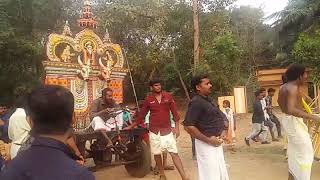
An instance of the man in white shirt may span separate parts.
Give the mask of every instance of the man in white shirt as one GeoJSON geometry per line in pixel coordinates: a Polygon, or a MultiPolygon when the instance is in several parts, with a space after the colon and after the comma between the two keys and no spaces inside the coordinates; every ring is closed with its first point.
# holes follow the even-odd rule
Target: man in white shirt
{"type": "Polygon", "coordinates": [[[271,107],[269,107],[267,106],[266,99],[265,99],[267,94],[266,93],[266,89],[264,88],[260,88],[260,91],[263,95],[263,99],[261,101],[262,108],[264,112],[265,121],[263,122],[269,129],[272,139],[272,141],[279,141],[279,139],[275,138],[274,132],[275,130],[275,125],[271,120],[269,114],[267,113],[267,109],[271,107]]]}
{"type": "Polygon", "coordinates": [[[22,144],[28,139],[29,135],[29,133],[31,130],[30,122],[27,120],[27,116],[25,110],[22,108],[17,108],[15,112],[12,115],[9,120],[8,134],[10,139],[12,140],[11,151],[10,149],[11,158],[13,159],[17,154],[22,144]]]}

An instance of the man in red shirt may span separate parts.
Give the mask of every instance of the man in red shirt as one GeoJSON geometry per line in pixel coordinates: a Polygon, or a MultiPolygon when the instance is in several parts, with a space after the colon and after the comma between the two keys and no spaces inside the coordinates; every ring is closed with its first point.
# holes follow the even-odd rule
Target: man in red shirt
{"type": "Polygon", "coordinates": [[[125,129],[130,129],[134,127],[143,122],[146,115],[150,110],[150,116],[149,129],[150,131],[149,136],[151,151],[154,155],[154,157],[156,164],[159,168],[160,172],[160,180],[166,180],[166,177],[164,173],[164,168],[161,155],[162,151],[168,151],[171,156],[173,161],[181,176],[182,180],[186,180],[188,179],[186,175],[180,158],[178,154],[175,137],[177,137],[180,135],[179,126],[179,117],[173,97],[168,93],[162,91],[160,80],[155,79],[150,81],[149,85],[152,92],[152,94],[146,97],[141,110],[138,115],[136,121],[130,126],[125,129]],[[175,124],[175,128],[171,128],[170,115],[170,110],[172,113],[174,118],[175,124]]]}

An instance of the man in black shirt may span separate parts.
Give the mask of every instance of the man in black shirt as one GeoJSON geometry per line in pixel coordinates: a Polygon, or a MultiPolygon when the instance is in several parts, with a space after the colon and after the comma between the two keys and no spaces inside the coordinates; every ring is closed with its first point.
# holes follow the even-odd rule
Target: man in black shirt
{"type": "Polygon", "coordinates": [[[77,156],[70,151],[67,145],[67,141],[72,135],[72,121],[74,109],[74,99],[72,93],[68,90],[62,87],[58,86],[47,85],[36,89],[29,95],[26,111],[32,123],[32,135],[35,138],[30,147],[16,156],[0,174],[0,179],[3,180],[64,180],[95,180],[94,176],[86,168],[81,166],[76,162],[77,156]]]}
{"type": "Polygon", "coordinates": [[[248,135],[245,139],[246,144],[249,146],[250,146],[250,139],[253,140],[256,136],[260,135],[262,142],[262,144],[271,144],[266,140],[267,134],[267,127],[264,125],[265,121],[264,111],[262,107],[261,101],[263,98],[263,92],[262,92],[259,90],[255,92],[255,94],[256,98],[253,105],[252,127],[252,131],[249,136],[248,135]]]}
{"type": "Polygon", "coordinates": [[[209,96],[211,94],[212,86],[208,77],[204,75],[205,76],[197,76],[193,77],[191,84],[192,87],[197,94],[193,97],[189,104],[185,119],[183,123],[185,127],[185,129],[195,140],[196,151],[198,167],[199,176],[199,180],[208,180],[206,179],[215,180],[217,179],[222,180],[229,180],[225,162],[224,158],[223,149],[221,145],[223,141],[222,137],[221,137],[223,130],[227,129],[225,121],[225,118],[219,108],[213,104],[209,96]]]}

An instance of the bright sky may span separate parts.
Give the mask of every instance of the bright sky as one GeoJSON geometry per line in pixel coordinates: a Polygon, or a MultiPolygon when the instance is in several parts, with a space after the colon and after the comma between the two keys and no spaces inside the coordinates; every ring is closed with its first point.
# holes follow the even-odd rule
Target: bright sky
{"type": "Polygon", "coordinates": [[[255,7],[261,7],[264,11],[266,16],[271,15],[271,14],[282,10],[286,7],[288,0],[239,0],[234,4],[237,5],[249,5],[255,7]]]}

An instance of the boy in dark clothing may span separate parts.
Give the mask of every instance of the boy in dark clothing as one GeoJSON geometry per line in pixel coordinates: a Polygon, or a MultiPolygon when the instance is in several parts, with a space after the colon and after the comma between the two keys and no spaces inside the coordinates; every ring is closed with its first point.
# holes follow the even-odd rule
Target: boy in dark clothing
{"type": "Polygon", "coordinates": [[[252,131],[249,136],[248,135],[245,139],[246,144],[249,146],[250,146],[250,139],[252,139],[253,140],[260,132],[261,141],[262,139],[262,144],[268,144],[270,143],[266,140],[267,136],[267,128],[264,124],[265,116],[264,118],[264,113],[262,107],[261,100],[263,99],[263,95],[261,91],[256,91],[255,94],[256,98],[253,105],[252,127],[252,131]]]}

